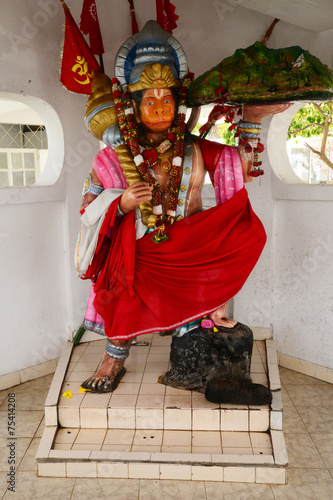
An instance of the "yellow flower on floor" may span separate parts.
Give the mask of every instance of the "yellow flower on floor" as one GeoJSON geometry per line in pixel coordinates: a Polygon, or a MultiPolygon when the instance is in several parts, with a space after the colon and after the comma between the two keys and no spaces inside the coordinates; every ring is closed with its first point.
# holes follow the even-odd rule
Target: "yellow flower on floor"
{"type": "Polygon", "coordinates": [[[66,398],[68,399],[73,397],[73,395],[71,391],[67,391],[62,394],[62,395],[66,398]]]}
{"type": "Polygon", "coordinates": [[[214,326],[213,330],[214,332],[218,332],[219,330],[214,326]]]}
{"type": "Polygon", "coordinates": [[[79,392],[81,393],[84,392],[91,392],[91,389],[86,389],[80,386],[79,392]]]}

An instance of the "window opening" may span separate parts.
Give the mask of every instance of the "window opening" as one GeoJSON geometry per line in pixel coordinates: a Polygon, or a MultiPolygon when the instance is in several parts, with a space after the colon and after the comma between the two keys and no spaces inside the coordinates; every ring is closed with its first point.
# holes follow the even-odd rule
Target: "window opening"
{"type": "Polygon", "coordinates": [[[0,123],[0,187],[19,187],[28,186],[34,184],[40,176],[42,171],[45,161],[48,147],[46,130],[44,125],[14,124],[0,123]]]}
{"type": "MultiPolygon", "coordinates": [[[[227,145],[232,146],[236,146],[235,130],[231,131],[230,132],[229,128],[231,124],[225,122],[223,117],[222,119],[216,122],[210,130],[206,137],[206,139],[217,142],[227,145]]],[[[215,104],[209,104],[201,107],[200,116],[198,122],[191,133],[198,136],[200,135],[199,130],[208,120],[209,115],[213,108],[214,108],[215,104]]],[[[209,176],[208,171],[205,176],[204,185],[211,184],[210,176],[209,176]]],[[[190,116],[190,112],[188,116],[190,116]]]]}
{"type": "MultiPolygon", "coordinates": [[[[0,100],[0,188],[34,186],[41,177],[48,159],[49,141],[46,128],[44,121],[36,110],[23,102],[14,98],[4,98],[0,100]]],[[[43,102],[36,98],[24,98],[28,101],[32,99],[38,104],[43,102]]],[[[42,106],[43,111],[46,106],[42,106]]]]}
{"type": "Polygon", "coordinates": [[[325,103],[309,103],[301,107],[290,122],[287,135],[287,150],[291,166],[298,177],[304,182],[310,184],[333,184],[333,127],[332,123],[333,115],[333,109],[332,102],[325,103]]]}
{"type": "MultiPolygon", "coordinates": [[[[223,118],[215,123],[206,137],[207,139],[227,145],[234,146],[236,145],[236,140],[234,136],[236,130],[230,131],[229,128],[231,124],[224,121],[224,118],[223,118]]],[[[195,135],[200,135],[199,130],[208,120],[209,115],[215,105],[213,104],[211,105],[202,106],[199,119],[197,124],[192,132],[195,135]]]]}

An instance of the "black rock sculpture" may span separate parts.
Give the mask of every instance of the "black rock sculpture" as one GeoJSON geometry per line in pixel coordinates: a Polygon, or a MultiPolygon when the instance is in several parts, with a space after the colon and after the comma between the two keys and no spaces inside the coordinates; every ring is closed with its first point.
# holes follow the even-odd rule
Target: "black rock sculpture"
{"type": "Polygon", "coordinates": [[[218,327],[218,332],[211,329],[197,328],[180,337],[173,337],[170,356],[171,366],[170,370],[159,378],[160,383],[181,389],[194,390],[206,394],[207,399],[215,403],[256,404],[268,404],[271,400],[271,395],[268,389],[258,384],[252,384],[250,378],[250,370],[253,342],[253,332],[248,326],[238,323],[232,328],[218,327]]]}

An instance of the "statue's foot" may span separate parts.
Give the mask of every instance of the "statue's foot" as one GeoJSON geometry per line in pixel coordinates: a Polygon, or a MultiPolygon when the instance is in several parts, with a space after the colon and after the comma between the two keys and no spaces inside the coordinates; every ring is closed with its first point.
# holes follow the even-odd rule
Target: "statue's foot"
{"type": "Polygon", "coordinates": [[[236,320],[225,317],[223,318],[222,318],[217,322],[218,321],[214,321],[214,323],[217,327],[218,326],[229,328],[233,328],[237,325],[237,321],[236,320]]]}
{"type": "Polygon", "coordinates": [[[99,369],[89,378],[81,384],[81,387],[91,392],[96,392],[100,393],[109,392],[113,392],[117,387],[122,377],[125,375],[126,371],[124,367],[124,360],[120,360],[112,358],[106,353],[104,353],[102,359],[102,363],[99,369]]]}
{"type": "Polygon", "coordinates": [[[237,322],[236,320],[228,318],[227,315],[227,311],[228,303],[226,303],[217,310],[210,314],[209,313],[209,317],[213,322],[215,326],[220,326],[228,328],[232,328],[236,326],[237,322]]]}

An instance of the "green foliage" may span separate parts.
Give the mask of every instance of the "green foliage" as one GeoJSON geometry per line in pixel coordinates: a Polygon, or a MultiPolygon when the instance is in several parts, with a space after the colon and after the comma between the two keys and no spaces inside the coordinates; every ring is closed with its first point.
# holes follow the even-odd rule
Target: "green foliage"
{"type": "Polygon", "coordinates": [[[229,130],[230,124],[230,123],[221,123],[217,125],[216,130],[217,135],[222,139],[223,144],[231,146],[235,146],[236,144],[236,140],[234,136],[235,132],[235,130],[231,131],[229,130]]]}
{"type": "Polygon", "coordinates": [[[197,123],[193,130],[192,129],[192,134],[199,136],[200,135],[199,130],[203,124],[201,123],[197,123]]]}
{"type": "MultiPolygon", "coordinates": [[[[317,109],[313,103],[306,104],[296,113],[291,122],[288,131],[287,140],[294,138],[298,136],[308,138],[322,135],[325,124],[325,116],[317,109]]],[[[326,101],[325,103],[319,103],[320,108],[324,114],[329,115],[330,113],[329,105],[326,101]]],[[[332,129],[333,125],[331,125],[330,130],[332,129]]]]}
{"type": "Polygon", "coordinates": [[[321,160],[325,167],[333,170],[333,163],[331,159],[331,150],[329,140],[333,135],[333,126],[332,122],[333,112],[333,105],[332,101],[324,103],[317,103],[307,104],[300,109],[295,115],[288,130],[287,139],[295,138],[298,137],[309,138],[317,136],[321,142],[320,148],[316,149],[306,141],[304,145],[314,154],[317,155],[317,159],[321,160]]]}
{"type": "MultiPolygon", "coordinates": [[[[229,131],[230,123],[221,122],[223,123],[217,123],[212,129],[208,135],[207,139],[215,141],[220,141],[221,140],[223,144],[231,146],[236,146],[236,140],[234,136],[235,130],[229,131]]],[[[199,130],[202,125],[198,123],[195,127],[192,133],[196,135],[200,135],[199,130]]]]}

